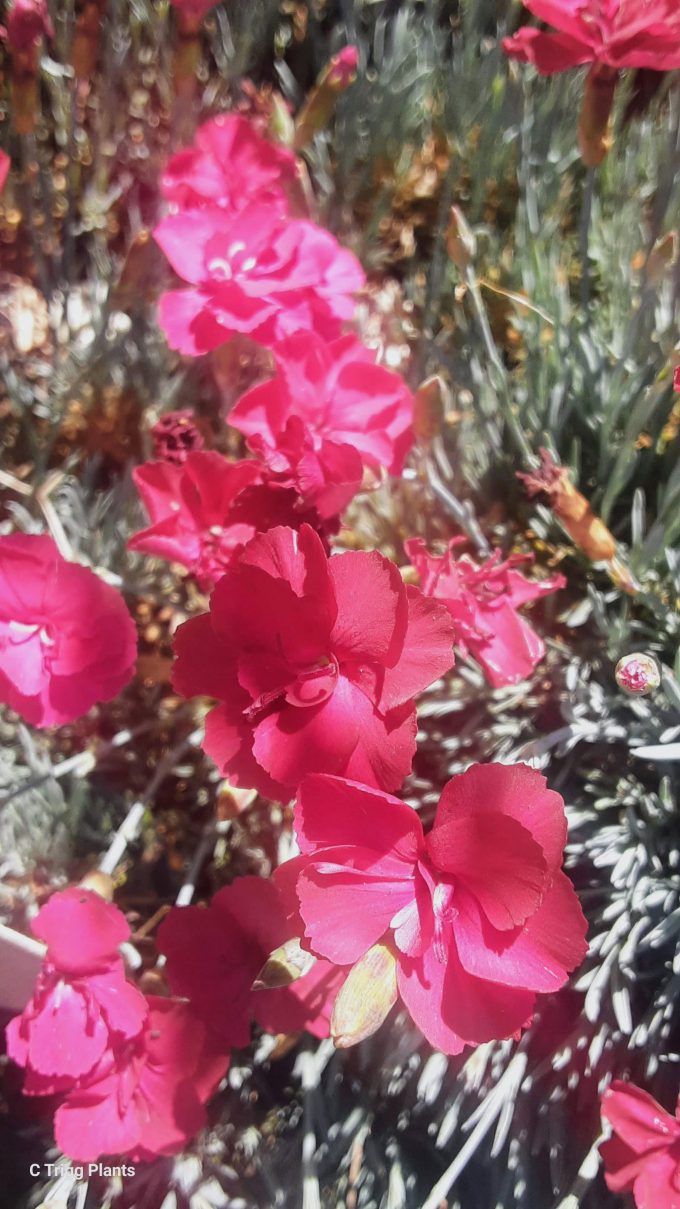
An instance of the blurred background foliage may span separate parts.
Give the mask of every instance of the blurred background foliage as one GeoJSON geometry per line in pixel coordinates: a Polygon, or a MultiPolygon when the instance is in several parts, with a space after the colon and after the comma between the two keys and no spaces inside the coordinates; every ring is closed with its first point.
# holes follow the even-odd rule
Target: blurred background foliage
{"type": "Polygon", "coordinates": [[[575,143],[582,73],[543,79],[504,60],[499,40],[522,20],[520,5],[500,0],[226,0],[205,18],[194,79],[179,79],[176,16],[162,0],[98,0],[99,26],[79,81],[70,68],[82,3],[52,4],[56,36],[41,61],[38,119],[33,133],[17,134],[10,99],[10,59],[0,43],[0,139],[15,167],[0,203],[0,531],[45,529],[123,589],[140,628],[140,678],[115,702],[62,730],[31,735],[8,714],[2,721],[0,768],[0,914],[19,929],[49,890],[91,869],[135,800],[145,804],[144,824],[118,871],[119,901],[129,911],[143,962],[154,961],[147,921],[176,894],[200,845],[208,855],[198,876],[199,898],[243,872],[268,873],[286,847],[287,815],[256,800],[241,815],[191,738],[201,719],[174,696],[169,684],[172,630],[206,600],[162,565],[126,553],[125,541],[141,520],[129,470],[150,454],[149,425],[164,410],[189,405],[224,452],[240,452],[223,422],[229,406],[259,371],[258,357],[244,345],[192,362],[170,353],[156,325],[155,302],[168,273],[148,234],[160,213],[158,176],[170,152],[190,139],[199,118],[230,108],[269,115],[276,90],[296,112],[329,56],[351,41],[361,49],[358,80],[338,101],[332,121],[304,151],[314,215],[360,255],[370,278],[358,310],[361,335],[414,386],[439,374],[437,397],[419,412],[419,443],[405,477],[355,501],[339,542],[379,548],[402,563],[402,538],[417,533],[439,540],[464,531],[478,550],[523,551],[567,576],[568,588],[532,609],[549,651],[530,683],[494,692],[466,659],[421,699],[419,754],[404,795],[430,816],[444,780],[474,759],[531,760],[566,798],[570,827],[567,864],[590,920],[591,954],[566,991],[547,1000],[520,1043],[498,1043],[453,1060],[431,1053],[401,1013],[353,1052],[264,1038],[237,1059],[212,1112],[213,1127],[186,1156],[145,1166],[127,1185],[30,1182],[27,1160],[49,1147],[49,1123],[19,1097],[16,1073],[6,1069],[0,1105],[0,1145],[14,1133],[3,1203],[137,1206],[342,1207],[346,1209],[603,1209],[621,1202],[607,1193],[598,1167],[599,1093],[610,1077],[629,1074],[671,1109],[677,1096],[680,905],[679,788],[680,398],[671,387],[679,343],[680,94],[677,77],[628,76],[618,95],[615,144],[600,170],[584,168],[575,143]],[[541,446],[550,451],[619,542],[617,565],[590,562],[547,505],[530,499],[515,472],[535,468],[541,446]],[[661,689],[647,699],[624,698],[613,679],[616,659],[635,649],[652,652],[663,666],[661,689]],[[465,220],[452,228],[452,204],[465,220]]]}

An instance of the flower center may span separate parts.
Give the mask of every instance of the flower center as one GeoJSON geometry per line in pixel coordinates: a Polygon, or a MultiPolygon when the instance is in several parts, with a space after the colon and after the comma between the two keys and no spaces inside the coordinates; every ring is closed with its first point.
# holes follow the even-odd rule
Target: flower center
{"type": "Polygon", "coordinates": [[[285,700],[291,705],[303,708],[317,705],[327,700],[332,694],[337,683],[338,673],[338,665],[336,660],[332,657],[322,657],[318,664],[299,672],[297,678],[292,685],[288,687],[285,693],[285,700]]]}

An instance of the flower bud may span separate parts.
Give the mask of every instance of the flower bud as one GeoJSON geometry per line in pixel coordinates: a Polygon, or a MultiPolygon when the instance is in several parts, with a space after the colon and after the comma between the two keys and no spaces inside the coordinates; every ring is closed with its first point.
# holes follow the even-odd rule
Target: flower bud
{"type": "Polygon", "coordinates": [[[330,1026],[331,1035],[337,1048],[348,1048],[374,1034],[384,1021],[397,999],[396,960],[391,950],[386,945],[379,943],[368,950],[352,968],[335,1001],[330,1026]]]}
{"type": "Polygon", "coordinates": [[[655,659],[645,653],[631,653],[621,658],[618,662],[615,669],[615,676],[618,687],[627,694],[634,696],[641,696],[649,694],[659,687],[661,680],[659,667],[655,659]]]}
{"type": "Polygon", "coordinates": [[[461,210],[458,206],[452,205],[446,237],[446,243],[448,255],[451,260],[462,273],[466,270],[476,254],[476,239],[461,210]]]}
{"type": "Polygon", "coordinates": [[[356,47],[348,46],[332,58],[322,71],[299,114],[295,126],[294,148],[299,150],[308,145],[316,133],[327,125],[331,117],[337,96],[346,90],[355,81],[359,55],[356,47]]]}
{"type": "Polygon", "coordinates": [[[291,939],[273,951],[270,955],[253,983],[253,990],[276,989],[287,986],[301,978],[311,970],[317,960],[315,956],[303,950],[298,939],[291,939]]]}
{"type": "Polygon", "coordinates": [[[445,413],[448,409],[448,388],[440,375],[434,375],[421,383],[414,394],[414,416],[413,427],[418,439],[425,442],[429,442],[440,433],[445,413]]]}

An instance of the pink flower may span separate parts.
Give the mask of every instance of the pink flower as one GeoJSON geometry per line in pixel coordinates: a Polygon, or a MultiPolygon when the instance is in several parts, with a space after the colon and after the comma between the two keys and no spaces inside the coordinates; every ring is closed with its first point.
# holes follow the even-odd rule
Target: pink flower
{"type": "Polygon", "coordinates": [[[304,504],[316,510],[320,518],[335,522],[362,487],[363,465],[359,452],[350,446],[317,439],[298,416],[290,416],[278,438],[276,447],[270,446],[261,434],[255,432],[248,440],[249,449],[266,465],[269,481],[294,490],[304,504]]]}
{"type": "Polygon", "coordinates": [[[467,554],[456,560],[452,552],[464,539],[451,540],[444,555],[430,555],[421,539],[410,539],[405,544],[406,553],[421,578],[421,586],[426,595],[443,601],[455,622],[455,641],[464,651],[468,650],[481,665],[490,684],[496,688],[516,683],[528,677],[545,653],[544,644],[536,632],[516,611],[521,605],[565,587],[566,580],[560,575],[538,581],[529,581],[515,568],[527,556],[514,556],[503,562],[498,552],[478,567],[467,554]]]}
{"type": "Polygon", "coordinates": [[[118,948],[130,935],[124,914],[91,891],[76,887],[54,894],[32,922],[34,935],[47,945],[47,954],[32,997],[21,1015],[9,1022],[6,1035],[9,1057],[27,1069],[26,1093],[46,1094],[63,1089],[90,1072],[114,1046],[137,1035],[143,1027],[148,1010],[143,995],[127,980],[118,948]]]}
{"type": "Polygon", "coordinates": [[[0,149],[0,191],[1,193],[7,181],[11,165],[11,161],[9,156],[5,152],[0,149]]]}
{"type": "Polygon", "coordinates": [[[203,438],[195,422],[193,413],[188,410],[179,410],[164,413],[151,429],[151,434],[154,446],[154,454],[158,459],[180,465],[185,462],[188,454],[203,448],[203,438]]]}
{"type": "Polygon", "coordinates": [[[166,462],[150,462],[136,468],[132,476],[153,524],[133,536],[128,543],[130,549],[179,563],[192,573],[203,590],[209,591],[254,534],[283,523],[298,525],[310,519],[310,513],[298,512],[299,499],[293,491],[262,481],[261,469],[255,461],[230,462],[217,452],[190,452],[181,466],[166,462]]]}
{"type": "Polygon", "coordinates": [[[348,45],[335,55],[333,57],[329,65],[327,82],[338,91],[344,91],[353,83],[356,78],[359,56],[359,49],[353,45],[348,45]]]}
{"type": "Polygon", "coordinates": [[[13,0],[8,10],[4,35],[10,48],[15,52],[26,52],[32,49],[43,37],[54,38],[54,29],[49,14],[46,0],[13,0]]]}
{"type": "Polygon", "coordinates": [[[525,26],[513,37],[504,39],[503,48],[510,57],[533,63],[542,74],[549,75],[584,64],[596,64],[614,69],[639,68],[667,71],[680,67],[680,10],[675,0],[578,0],[523,0],[526,8],[538,18],[555,27],[557,34],[525,26]]]}
{"type": "Polygon", "coordinates": [[[0,698],[30,724],[43,727],[70,722],[87,712],[94,703],[114,698],[133,676],[136,656],[136,630],[120,594],[86,567],[62,559],[51,537],[16,535],[0,537],[0,698]]]}
{"type": "Polygon", "coordinates": [[[331,1004],[344,975],[328,962],[318,961],[309,972],[286,988],[252,991],[252,985],[271,952],[292,937],[276,882],[248,875],[221,889],[213,898],[208,908],[190,907],[173,909],[163,922],[157,936],[158,950],[166,956],[166,973],[172,993],[189,999],[193,1010],[227,1047],[249,1045],[251,1037],[251,1022],[254,1018],[263,1029],[272,1033],[292,1033],[305,1029],[317,1037],[328,1037],[331,1004]]]}
{"type": "Polygon", "coordinates": [[[264,450],[277,451],[286,443],[290,418],[299,417],[309,434],[320,461],[341,456],[339,450],[353,449],[364,464],[377,471],[383,466],[394,474],[399,474],[413,442],[413,396],[399,375],[375,364],[375,353],[367,348],[352,334],[327,344],[310,334],[291,336],[276,349],[277,375],[271,380],[255,387],[241,398],[229,416],[230,423],[264,450]]]}
{"type": "Polygon", "coordinates": [[[680,365],[674,368],[673,386],[673,390],[680,393],[680,365]]]}
{"type": "Polygon", "coordinates": [[[241,115],[223,114],[201,126],[196,133],[193,145],[175,154],[170,160],[162,176],[161,187],[163,196],[183,209],[216,204],[233,216],[255,202],[266,202],[276,206],[282,215],[287,211],[286,188],[297,179],[297,162],[292,152],[260,134],[251,121],[241,115]]]}
{"type": "Polygon", "coordinates": [[[170,0],[170,2],[179,12],[188,16],[198,18],[202,17],[209,11],[216,6],[219,0],[170,0]]]}
{"type": "Polygon", "coordinates": [[[328,559],[318,535],[305,524],[298,533],[282,526],[253,539],[214,589],[208,614],[189,620],[177,630],[174,685],[186,697],[197,694],[215,697],[221,703],[206,717],[205,749],[226,776],[271,798],[287,801],[307,772],[330,771],[385,788],[397,788],[410,771],[416,732],[414,696],[452,666],[452,626],[445,610],[403,583],[396,567],[377,552],[351,552],[328,559]]]}
{"type": "Polygon", "coordinates": [[[309,221],[283,220],[276,205],[256,202],[232,217],[217,207],[188,211],[164,218],[153,234],[177,274],[191,285],[189,289],[168,291],[160,300],[159,320],[171,347],[193,356],[211,351],[239,332],[268,347],[295,331],[313,331],[330,340],[339,335],[342,323],[352,317],[354,310],[353,294],[364,285],[365,278],[357,259],[328,233],[309,221]]]}
{"type": "Polygon", "coordinates": [[[600,1149],[605,1167],[605,1177],[608,1188],[615,1193],[632,1191],[637,1209],[680,1209],[680,1115],[677,1106],[675,1117],[670,1116],[649,1094],[631,1084],[615,1081],[602,1098],[602,1116],[612,1127],[613,1137],[601,1145],[600,1149]]]}
{"type": "Polygon", "coordinates": [[[476,765],[444,786],[433,828],[426,837],[417,813],[397,798],[333,776],[308,776],[300,787],[294,822],[302,854],[298,860],[297,896],[310,950],[339,965],[353,965],[378,941],[391,945],[396,958],[398,991],[412,1018],[432,1045],[446,1053],[457,1054],[466,1046],[517,1035],[533,1016],[536,994],[558,990],[585,955],[585,921],[571,883],[560,869],[567,829],[562,798],[546,788],[545,778],[527,766],[476,765]]]}
{"type": "Polygon", "coordinates": [[[73,1161],[90,1162],[104,1155],[129,1155],[138,1161],[176,1153],[206,1124],[205,1105],[228,1068],[228,1055],[216,1051],[206,1036],[206,1029],[187,1005],[158,997],[148,997],[148,1019],[144,1030],[135,1039],[106,1054],[100,1065],[69,1094],[54,1114],[56,1143],[73,1161]]]}

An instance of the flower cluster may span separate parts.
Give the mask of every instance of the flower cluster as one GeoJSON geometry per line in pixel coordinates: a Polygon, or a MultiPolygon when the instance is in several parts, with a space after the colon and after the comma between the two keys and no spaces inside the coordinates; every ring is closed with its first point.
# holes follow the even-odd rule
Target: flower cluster
{"type": "Polygon", "coordinates": [[[137,647],[135,627],[120,594],[86,567],[63,559],[51,537],[18,535],[0,537],[0,699],[34,726],[60,725],[78,718],[97,702],[108,701],[117,695],[133,676],[137,647]]]}
{"type": "Polygon", "coordinates": [[[228,1053],[212,1043],[203,1025],[187,1005],[168,999],[145,997],[127,980],[119,947],[130,935],[123,913],[88,889],[73,888],[54,895],[33,921],[33,932],[46,946],[46,956],[32,997],[22,1013],[7,1025],[7,1044],[10,1057],[26,1069],[25,1094],[59,1096],[55,1117],[55,1137],[60,1148],[75,1161],[89,1161],[110,1153],[144,1158],[177,1152],[204,1124],[204,1105],[227,1070],[228,1053]]]}

